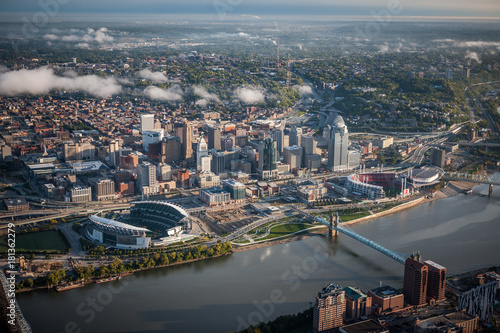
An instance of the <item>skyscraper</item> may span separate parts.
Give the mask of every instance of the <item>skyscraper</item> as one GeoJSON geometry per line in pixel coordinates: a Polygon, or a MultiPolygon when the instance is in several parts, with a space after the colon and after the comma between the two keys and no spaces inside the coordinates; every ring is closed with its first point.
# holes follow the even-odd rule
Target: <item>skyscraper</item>
{"type": "Polygon", "coordinates": [[[439,149],[433,149],[432,151],[431,160],[431,164],[438,167],[443,168],[445,164],[446,151],[439,149]]]}
{"type": "Polygon", "coordinates": [[[303,147],[295,146],[289,146],[284,148],[283,155],[283,162],[286,164],[290,165],[290,170],[293,170],[302,166],[303,152],[304,151],[303,147]]]}
{"type": "Polygon", "coordinates": [[[155,125],[154,114],[141,114],[140,117],[140,129],[142,134],[145,131],[153,130],[155,129],[155,125]]]}
{"type": "Polygon", "coordinates": [[[109,145],[109,154],[110,164],[113,166],[119,166],[120,162],[120,142],[117,140],[112,140],[109,145]]]}
{"type": "Polygon", "coordinates": [[[182,144],[182,157],[187,163],[191,163],[193,158],[192,139],[192,129],[190,124],[186,119],[183,124],[183,130],[182,135],[183,133],[182,144]]]}
{"type": "Polygon", "coordinates": [[[154,194],[159,193],[159,185],[156,176],[156,166],[148,162],[144,162],[137,167],[137,183],[139,190],[143,195],[154,194]]]}
{"type": "Polygon", "coordinates": [[[208,147],[203,137],[201,137],[196,150],[196,162],[197,170],[201,172],[210,172],[211,170],[211,165],[212,157],[208,152],[208,147]]]}
{"type": "Polygon", "coordinates": [[[180,138],[176,136],[171,136],[163,139],[161,145],[161,163],[170,163],[176,161],[181,161],[181,145],[180,138]]]}
{"type": "Polygon", "coordinates": [[[348,131],[343,119],[341,116],[337,116],[334,121],[333,126],[328,125],[327,128],[329,132],[328,151],[328,168],[333,171],[343,171],[348,169],[348,131]]]}
{"type": "Polygon", "coordinates": [[[289,144],[290,146],[295,145],[301,146],[301,140],[302,132],[302,128],[292,127],[290,132],[289,139],[289,144]]]}
{"type": "Polygon", "coordinates": [[[283,154],[283,150],[284,146],[283,144],[284,138],[284,131],[281,129],[274,129],[271,134],[272,138],[276,141],[277,147],[277,151],[280,156],[283,154]]]}
{"type": "Polygon", "coordinates": [[[258,172],[261,179],[266,179],[275,178],[278,174],[276,156],[277,158],[277,151],[276,142],[271,138],[267,138],[266,140],[259,143],[259,151],[258,172]]]}
{"type": "Polygon", "coordinates": [[[432,298],[438,301],[445,299],[446,274],[446,268],[430,260],[423,261],[428,268],[428,278],[427,295],[432,298]]]}
{"type": "Polygon", "coordinates": [[[324,332],[331,332],[335,328],[342,326],[345,317],[346,309],[345,293],[340,286],[334,284],[330,284],[320,292],[319,292],[314,306],[313,307],[313,332],[317,333],[324,332]]]}
{"type": "Polygon", "coordinates": [[[216,174],[220,174],[225,172],[225,156],[224,152],[215,152],[215,154],[213,150],[212,155],[212,172],[216,174]]]}
{"type": "Polygon", "coordinates": [[[221,150],[221,132],[220,128],[216,127],[209,127],[208,132],[208,148],[211,149],[221,150]]]}
{"type": "Polygon", "coordinates": [[[404,282],[403,291],[406,302],[412,305],[424,305],[426,302],[428,279],[428,266],[420,262],[420,255],[413,255],[405,261],[404,282]]]}

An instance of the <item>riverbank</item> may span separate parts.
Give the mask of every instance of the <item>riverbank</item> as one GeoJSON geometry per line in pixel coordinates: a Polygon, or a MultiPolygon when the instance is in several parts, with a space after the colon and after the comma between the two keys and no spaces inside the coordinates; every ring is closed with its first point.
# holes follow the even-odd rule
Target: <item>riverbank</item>
{"type": "MultiPolygon", "coordinates": [[[[423,196],[399,205],[387,210],[347,222],[342,223],[342,225],[353,226],[381,218],[411,208],[427,203],[453,196],[460,194],[478,184],[465,181],[450,181],[447,187],[440,190],[432,197],[430,198],[423,196]]],[[[304,231],[303,233],[265,242],[245,244],[240,244],[233,247],[233,252],[241,252],[266,247],[306,239],[315,236],[324,234],[328,231],[326,226],[321,228],[310,231],[304,231]]]]}
{"type": "MultiPolygon", "coordinates": [[[[463,191],[471,188],[478,184],[464,181],[451,181],[447,187],[438,191],[434,197],[428,198],[423,196],[387,210],[341,224],[350,226],[360,224],[387,216],[401,211],[418,206],[422,204],[449,197],[462,193],[463,191]]],[[[233,244],[232,249],[230,253],[235,253],[257,249],[300,240],[304,240],[314,236],[325,235],[328,231],[327,227],[319,226],[312,230],[305,230],[296,234],[286,235],[281,238],[257,243],[243,244],[233,244]]],[[[192,259],[180,262],[171,263],[167,265],[162,265],[138,269],[129,272],[133,273],[146,270],[163,267],[167,267],[192,262],[203,260],[208,258],[199,258],[197,259],[192,259]]],[[[47,289],[46,285],[41,287],[27,288],[16,291],[16,293],[25,292],[41,289],[47,289]]],[[[89,280],[86,284],[95,283],[89,280]]],[[[213,258],[225,255],[227,254],[215,256],[213,258]]]]}

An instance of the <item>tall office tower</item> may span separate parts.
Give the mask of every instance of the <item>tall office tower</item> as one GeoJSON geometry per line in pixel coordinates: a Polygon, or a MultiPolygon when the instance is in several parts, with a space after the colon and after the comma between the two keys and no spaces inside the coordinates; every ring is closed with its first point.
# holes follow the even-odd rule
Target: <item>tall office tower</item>
{"type": "Polygon", "coordinates": [[[109,145],[109,156],[110,164],[113,166],[119,166],[120,164],[120,142],[117,140],[112,140],[109,145]]]}
{"type": "Polygon", "coordinates": [[[221,132],[220,128],[216,127],[209,127],[208,132],[208,148],[211,149],[221,150],[221,132]]]}
{"type": "Polygon", "coordinates": [[[427,296],[434,299],[438,301],[446,299],[445,298],[446,274],[446,268],[432,261],[428,260],[423,262],[428,268],[428,275],[427,296]]]}
{"type": "Polygon", "coordinates": [[[277,151],[276,142],[271,138],[267,138],[266,140],[259,143],[259,153],[258,172],[261,179],[268,179],[277,177],[278,174],[276,156],[277,158],[277,151]]]}
{"type": "Polygon", "coordinates": [[[443,168],[445,164],[445,159],[446,153],[444,150],[438,149],[433,149],[432,151],[431,160],[431,164],[438,167],[443,168]]]}
{"type": "Polygon", "coordinates": [[[405,261],[404,282],[403,291],[406,302],[412,305],[422,305],[426,304],[426,300],[428,280],[428,266],[420,262],[420,255],[413,255],[405,261]]]}
{"type": "Polygon", "coordinates": [[[159,185],[156,176],[156,166],[148,162],[143,162],[142,164],[138,165],[137,170],[137,183],[139,190],[142,194],[154,194],[159,193],[159,185]]]}
{"type": "Polygon", "coordinates": [[[334,121],[333,126],[328,125],[327,128],[330,133],[328,144],[328,168],[333,171],[343,171],[348,169],[348,131],[343,119],[341,116],[337,116],[334,121]]]}
{"type": "Polygon", "coordinates": [[[320,292],[316,298],[315,304],[313,307],[313,333],[332,332],[334,328],[342,326],[344,321],[346,310],[345,292],[341,287],[334,284],[330,284],[320,292]]]}
{"type": "Polygon", "coordinates": [[[303,136],[301,139],[301,147],[305,148],[304,149],[304,155],[306,155],[315,154],[316,152],[317,143],[315,139],[311,136],[303,136]]]}
{"type": "Polygon", "coordinates": [[[284,131],[281,129],[276,129],[271,132],[271,137],[276,141],[277,149],[279,156],[282,156],[283,152],[284,144],[283,146],[284,138],[284,131]]]}
{"type": "Polygon", "coordinates": [[[213,151],[212,156],[212,172],[216,174],[220,174],[225,172],[225,156],[224,152],[219,152],[213,151]]]}
{"type": "Polygon", "coordinates": [[[301,146],[301,140],[302,132],[302,128],[292,127],[289,136],[289,144],[290,146],[295,145],[301,146]]]}
{"type": "Polygon", "coordinates": [[[140,129],[142,134],[145,131],[154,130],[155,128],[155,123],[154,114],[141,114],[140,117],[140,129]]]}
{"type": "Polygon", "coordinates": [[[206,143],[206,142],[203,137],[201,137],[199,142],[198,143],[196,153],[196,163],[198,167],[201,165],[201,158],[209,155],[208,150],[208,146],[206,143]]]}
{"type": "Polygon", "coordinates": [[[176,136],[171,136],[163,139],[161,143],[161,162],[166,163],[177,162],[181,160],[181,145],[180,138],[176,136]]]}
{"type": "Polygon", "coordinates": [[[191,124],[186,120],[185,120],[183,125],[183,129],[182,148],[183,146],[182,154],[182,158],[188,163],[192,162],[193,157],[192,140],[192,131],[191,124]]]}
{"type": "Polygon", "coordinates": [[[227,136],[221,139],[221,150],[226,151],[232,150],[234,143],[234,137],[230,136],[227,136]]]}
{"type": "Polygon", "coordinates": [[[283,155],[283,162],[286,164],[290,165],[290,170],[293,170],[302,166],[303,154],[303,147],[295,146],[289,146],[284,148],[283,155]]]}

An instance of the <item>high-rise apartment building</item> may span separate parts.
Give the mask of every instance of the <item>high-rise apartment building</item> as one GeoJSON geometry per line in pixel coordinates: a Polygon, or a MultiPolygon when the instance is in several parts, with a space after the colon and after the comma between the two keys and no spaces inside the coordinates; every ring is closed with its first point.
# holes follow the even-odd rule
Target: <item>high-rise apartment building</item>
{"type": "Polygon", "coordinates": [[[101,180],[96,180],[92,182],[92,192],[96,201],[100,201],[113,199],[115,196],[115,183],[110,179],[99,179],[101,180]]]}
{"type": "Polygon", "coordinates": [[[403,294],[404,292],[405,301],[410,304],[418,306],[426,304],[427,289],[428,283],[428,266],[420,262],[420,256],[418,255],[416,256],[412,256],[405,261],[404,279],[403,294]]]}
{"type": "Polygon", "coordinates": [[[314,306],[313,307],[313,333],[329,332],[338,327],[342,326],[345,318],[346,308],[345,293],[340,286],[334,284],[330,284],[320,292],[319,292],[314,306]]]}
{"type": "Polygon", "coordinates": [[[328,168],[333,171],[343,171],[348,169],[348,139],[349,137],[347,127],[344,122],[343,118],[341,116],[337,116],[334,121],[333,126],[328,125],[327,128],[329,132],[328,151],[328,168]]]}
{"type": "Polygon", "coordinates": [[[446,299],[445,298],[446,274],[446,268],[432,261],[428,260],[423,262],[428,268],[428,275],[427,296],[437,301],[446,299]]]}

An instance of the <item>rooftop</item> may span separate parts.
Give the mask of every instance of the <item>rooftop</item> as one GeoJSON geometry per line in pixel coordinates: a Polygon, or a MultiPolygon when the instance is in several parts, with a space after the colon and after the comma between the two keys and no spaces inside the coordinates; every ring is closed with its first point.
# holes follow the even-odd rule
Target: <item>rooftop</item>
{"type": "Polygon", "coordinates": [[[391,286],[384,286],[380,287],[370,290],[371,292],[372,293],[378,296],[383,298],[397,296],[403,294],[398,290],[396,289],[391,286]]]}
{"type": "Polygon", "coordinates": [[[346,333],[367,333],[365,332],[376,333],[389,332],[389,330],[373,320],[368,320],[360,322],[344,326],[340,328],[340,331],[346,333]]]}
{"type": "Polygon", "coordinates": [[[347,296],[352,299],[356,300],[360,299],[365,298],[368,296],[362,292],[359,288],[353,287],[348,286],[343,289],[345,292],[346,296],[347,296]]]}

